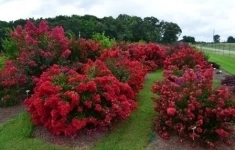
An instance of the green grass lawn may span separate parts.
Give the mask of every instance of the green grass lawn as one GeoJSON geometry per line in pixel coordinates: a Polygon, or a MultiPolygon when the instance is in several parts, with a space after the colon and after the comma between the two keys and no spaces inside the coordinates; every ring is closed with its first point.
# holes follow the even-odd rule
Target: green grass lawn
{"type": "MultiPolygon", "coordinates": [[[[162,79],[162,70],[158,70],[157,72],[152,73],[148,75],[148,79],[145,81],[143,90],[141,90],[137,97],[138,103],[139,108],[126,120],[119,124],[112,132],[108,133],[106,137],[100,140],[100,142],[96,144],[96,146],[90,149],[101,150],[140,150],[145,149],[152,134],[153,130],[152,131],[153,125],[153,118],[155,115],[153,108],[153,102],[151,98],[153,95],[150,91],[154,81],[162,79]]],[[[22,113],[17,116],[4,124],[0,125],[0,149],[3,150],[66,150],[71,148],[66,148],[53,145],[36,139],[30,138],[33,128],[33,124],[31,123],[29,115],[26,113],[22,113]]]]}
{"type": "Polygon", "coordinates": [[[66,150],[66,148],[63,148],[46,143],[42,141],[31,138],[30,137],[32,132],[32,128],[33,126],[27,113],[23,113],[21,114],[2,125],[0,125],[0,149],[3,150],[66,150]]]}
{"type": "Polygon", "coordinates": [[[152,100],[150,98],[154,96],[150,91],[154,81],[163,79],[161,74],[162,70],[157,71],[157,72],[149,74],[148,78],[145,83],[144,85],[144,89],[138,94],[138,103],[139,109],[133,113],[129,119],[125,121],[115,130],[111,133],[94,147],[93,150],[140,150],[145,149],[152,134],[153,130],[153,119],[155,115],[155,113],[153,109],[154,104],[152,100]]]}
{"type": "Polygon", "coordinates": [[[3,65],[7,58],[3,56],[0,56],[0,67],[1,69],[3,65]]]}
{"type": "Polygon", "coordinates": [[[217,63],[221,65],[220,66],[222,69],[223,70],[231,74],[235,74],[235,59],[226,57],[222,55],[212,54],[214,53],[209,53],[209,61],[212,61],[217,63]]]}

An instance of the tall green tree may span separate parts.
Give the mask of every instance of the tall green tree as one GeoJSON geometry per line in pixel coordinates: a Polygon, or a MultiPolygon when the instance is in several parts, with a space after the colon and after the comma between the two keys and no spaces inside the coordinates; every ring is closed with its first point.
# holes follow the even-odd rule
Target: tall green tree
{"type": "Polygon", "coordinates": [[[213,39],[215,43],[219,43],[220,41],[220,35],[216,34],[217,35],[214,35],[213,39]]]}
{"type": "MultiPolygon", "coordinates": [[[[173,43],[177,41],[180,34],[181,34],[181,30],[179,26],[175,23],[170,22],[162,21],[152,16],[143,18],[136,16],[130,16],[126,14],[120,14],[117,18],[109,17],[98,18],[98,17],[90,15],[79,16],[79,15],[66,16],[60,15],[53,18],[46,18],[51,28],[57,26],[62,26],[66,32],[67,36],[71,36],[71,32],[74,37],[79,37],[90,39],[96,33],[102,34],[103,33],[110,38],[119,41],[123,41],[121,40],[133,42],[143,41],[148,42],[169,43],[173,43]]],[[[22,26],[28,21],[23,19],[19,19],[15,21],[10,21],[3,26],[4,22],[0,22],[0,39],[5,37],[2,29],[6,27],[10,27],[12,29],[18,25],[22,26]]],[[[36,24],[38,24],[43,18],[35,19],[31,18],[30,20],[36,24]]]]}
{"type": "Polygon", "coordinates": [[[142,23],[143,29],[143,34],[142,32],[143,38],[141,38],[145,41],[150,42],[148,41],[159,42],[161,41],[160,25],[160,21],[157,18],[153,17],[145,17],[143,21],[143,25],[142,23]]]}
{"type": "Polygon", "coordinates": [[[161,42],[164,43],[173,43],[177,41],[182,32],[181,28],[175,23],[169,22],[171,23],[162,21],[160,24],[161,30],[161,42]]]}
{"type": "Polygon", "coordinates": [[[194,44],[195,42],[195,38],[191,36],[183,36],[182,42],[190,43],[194,44]]]}
{"type": "Polygon", "coordinates": [[[235,38],[233,36],[229,36],[227,39],[227,43],[235,43],[235,38]]]}

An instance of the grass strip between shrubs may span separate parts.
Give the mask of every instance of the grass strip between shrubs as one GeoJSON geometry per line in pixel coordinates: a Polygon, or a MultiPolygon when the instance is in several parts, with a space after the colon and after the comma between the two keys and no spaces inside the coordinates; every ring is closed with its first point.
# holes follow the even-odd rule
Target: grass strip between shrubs
{"type": "Polygon", "coordinates": [[[31,136],[32,130],[33,125],[27,112],[24,113],[20,114],[12,119],[1,125],[0,126],[0,149],[3,150],[56,150],[66,150],[66,148],[58,147],[60,146],[55,146],[45,142],[31,138],[28,138],[31,136]]]}
{"type": "Polygon", "coordinates": [[[153,100],[150,98],[154,96],[155,95],[151,92],[151,88],[154,82],[154,81],[161,80],[162,78],[162,70],[161,70],[156,71],[156,72],[148,74],[147,78],[144,84],[144,87],[140,92],[137,97],[138,103],[138,110],[134,111],[131,116],[120,124],[111,132],[103,139],[98,143],[97,143],[95,147],[91,148],[93,150],[139,150],[146,149],[147,144],[151,137],[153,130],[153,119],[155,115],[155,112],[153,108],[154,104],[153,100]]]}

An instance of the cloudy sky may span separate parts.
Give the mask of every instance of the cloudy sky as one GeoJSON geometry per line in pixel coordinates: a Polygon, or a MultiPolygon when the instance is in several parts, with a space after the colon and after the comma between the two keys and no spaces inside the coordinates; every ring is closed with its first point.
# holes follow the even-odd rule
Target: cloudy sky
{"type": "Polygon", "coordinates": [[[73,14],[79,15],[90,14],[101,18],[105,16],[112,16],[116,18],[119,14],[127,14],[133,16],[138,16],[143,18],[148,16],[152,16],[165,21],[177,23],[182,30],[181,38],[184,35],[195,37],[196,41],[212,41],[213,34],[219,34],[221,41],[226,41],[228,36],[235,36],[235,0],[176,0],[106,0],[0,0],[0,20],[5,21],[10,21],[20,19],[35,18],[41,18],[54,17],[58,15],[65,15],[69,16],[73,14]]]}

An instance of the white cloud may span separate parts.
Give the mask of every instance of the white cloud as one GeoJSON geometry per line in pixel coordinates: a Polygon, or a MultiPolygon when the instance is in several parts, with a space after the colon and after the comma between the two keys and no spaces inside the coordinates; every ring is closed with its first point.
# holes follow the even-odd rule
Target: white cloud
{"type": "Polygon", "coordinates": [[[234,17],[235,11],[234,7],[235,5],[235,0],[228,0],[224,1],[218,0],[179,0],[175,1],[171,0],[165,0],[161,1],[153,0],[78,0],[10,0],[0,0],[0,20],[10,21],[19,19],[47,17],[54,17],[58,15],[70,15],[74,14],[81,15],[87,14],[94,15],[98,17],[111,16],[116,17],[120,14],[125,14],[138,16],[142,17],[153,16],[161,20],[177,23],[181,28],[183,32],[181,35],[195,36],[196,40],[212,41],[213,30],[215,30],[215,34],[219,34],[221,37],[221,41],[226,40],[229,35],[235,36],[235,31],[234,27],[235,21],[234,17]]]}

